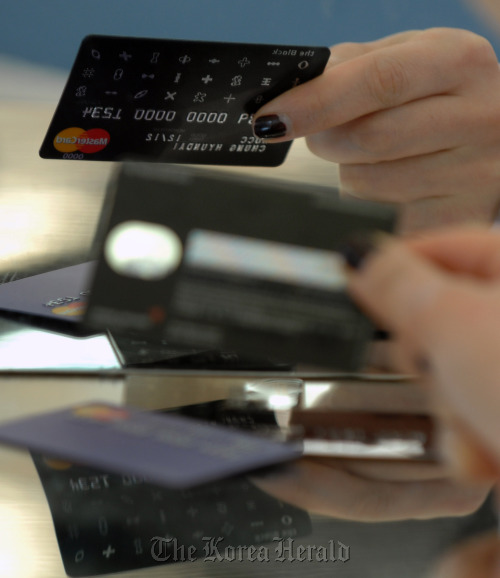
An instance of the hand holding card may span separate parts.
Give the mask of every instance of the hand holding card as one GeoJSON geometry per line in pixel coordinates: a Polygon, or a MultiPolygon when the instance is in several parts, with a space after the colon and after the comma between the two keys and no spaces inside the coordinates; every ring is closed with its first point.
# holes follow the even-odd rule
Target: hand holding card
{"type": "Polygon", "coordinates": [[[40,151],[42,158],[81,160],[122,160],[130,157],[169,162],[234,165],[276,166],[283,162],[291,143],[269,145],[252,135],[252,116],[260,107],[280,94],[321,74],[330,55],[329,48],[245,44],[102,36],[93,35],[84,38],[59,104],[40,151]]]}

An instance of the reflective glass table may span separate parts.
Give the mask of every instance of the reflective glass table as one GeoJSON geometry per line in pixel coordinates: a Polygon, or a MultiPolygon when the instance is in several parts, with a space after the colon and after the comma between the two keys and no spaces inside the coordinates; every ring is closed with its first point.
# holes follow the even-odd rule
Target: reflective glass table
{"type": "MultiPolygon", "coordinates": [[[[473,501],[455,499],[436,484],[422,500],[424,481],[412,480],[414,494],[421,496],[426,519],[421,519],[413,507],[395,514],[402,479],[387,488],[375,480],[371,491],[364,468],[333,478],[324,495],[316,499],[311,513],[263,491],[269,481],[240,477],[201,488],[177,492],[150,484],[143,478],[102,472],[0,445],[0,577],[54,578],[68,574],[82,576],[120,572],[125,576],[326,576],[378,578],[423,577],[438,556],[463,538],[496,526],[491,497],[473,501]],[[378,500],[380,519],[356,520],[366,503],[378,500]],[[321,515],[322,500],[348,515],[321,515]],[[436,516],[428,514],[436,502],[436,516]]],[[[59,75],[1,63],[3,77],[16,71],[0,102],[0,281],[4,283],[86,261],[92,253],[95,232],[112,164],[42,161],[37,153],[64,80],[59,75]]],[[[0,322],[0,421],[88,401],[100,400],[152,410],[163,410],[196,405],[212,411],[219,403],[240,397],[249,383],[257,384],[273,375],[236,372],[124,369],[106,335],[80,339],[4,317],[0,322]]],[[[305,390],[314,393],[323,388],[336,393],[332,402],[339,408],[360,398],[370,407],[382,409],[401,399],[417,406],[426,402],[412,380],[366,380],[326,374],[317,375],[298,371],[284,378],[302,379],[305,390]]],[[[312,156],[302,141],[295,142],[287,162],[278,169],[245,169],[267,177],[336,186],[337,168],[312,156]]],[[[318,481],[312,478],[303,486],[305,495],[318,481]]]]}

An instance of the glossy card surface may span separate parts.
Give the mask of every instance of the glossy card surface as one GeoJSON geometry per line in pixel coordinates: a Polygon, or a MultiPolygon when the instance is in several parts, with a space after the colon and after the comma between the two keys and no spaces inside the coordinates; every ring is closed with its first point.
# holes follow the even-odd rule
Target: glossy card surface
{"type": "Polygon", "coordinates": [[[306,536],[312,532],[312,522],[307,512],[280,501],[261,491],[245,477],[234,477],[186,490],[172,489],[150,483],[142,476],[122,475],[57,460],[37,454],[32,454],[50,508],[61,556],[66,572],[69,576],[93,576],[134,570],[166,564],[205,561],[210,545],[216,536],[220,546],[235,548],[306,536]],[[178,554],[191,548],[189,557],[178,554]]]}
{"type": "Polygon", "coordinates": [[[281,362],[304,363],[345,370],[358,369],[363,362],[366,348],[373,335],[373,325],[352,302],[345,291],[344,261],[336,249],[355,234],[392,230],[396,216],[391,209],[372,204],[344,202],[334,199],[334,192],[308,185],[295,186],[266,179],[236,177],[216,171],[169,165],[130,163],[122,168],[113,182],[107,211],[110,215],[103,227],[104,240],[84,321],[92,327],[107,327],[117,331],[129,330],[165,337],[170,343],[235,351],[240,354],[262,356],[281,362]]]}
{"type": "Polygon", "coordinates": [[[264,104],[280,94],[321,74],[330,55],[329,48],[188,41],[92,35],[83,40],[62,96],[39,153],[43,158],[54,159],[122,161],[127,158],[182,163],[234,165],[276,166],[282,163],[291,143],[269,145],[252,135],[251,116],[264,104]]]}
{"type": "Polygon", "coordinates": [[[298,445],[278,443],[265,438],[228,428],[173,414],[162,414],[98,402],[19,419],[0,425],[0,442],[28,448],[33,451],[119,473],[143,476],[153,483],[175,488],[185,488],[214,481],[299,457],[301,452],[298,445]]]}

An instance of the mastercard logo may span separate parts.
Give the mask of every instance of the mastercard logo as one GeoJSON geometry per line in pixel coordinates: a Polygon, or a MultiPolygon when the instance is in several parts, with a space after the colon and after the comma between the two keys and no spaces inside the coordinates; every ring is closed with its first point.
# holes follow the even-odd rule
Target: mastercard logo
{"type": "Polygon", "coordinates": [[[110,422],[128,419],[130,415],[128,411],[121,408],[117,408],[104,405],[88,405],[73,409],[73,415],[79,417],[102,422],[110,422]]]}
{"type": "Polygon", "coordinates": [[[44,457],[43,456],[43,460],[45,464],[46,465],[50,468],[56,470],[66,470],[72,467],[72,463],[70,462],[65,461],[52,458],[44,457]]]}
{"type": "Polygon", "coordinates": [[[98,128],[92,129],[87,131],[81,128],[75,127],[70,127],[59,132],[55,137],[53,142],[55,149],[63,153],[69,153],[77,151],[88,154],[95,153],[104,149],[110,143],[110,135],[106,130],[98,128]]]}
{"type": "Polygon", "coordinates": [[[58,315],[72,317],[82,317],[84,314],[87,306],[87,302],[82,302],[78,301],[80,302],[75,302],[68,305],[53,308],[52,311],[53,314],[58,315]]]}

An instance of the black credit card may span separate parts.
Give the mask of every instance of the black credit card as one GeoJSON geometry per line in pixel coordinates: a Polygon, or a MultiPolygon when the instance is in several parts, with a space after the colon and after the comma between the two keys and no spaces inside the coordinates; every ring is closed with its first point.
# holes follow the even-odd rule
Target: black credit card
{"type": "Polygon", "coordinates": [[[276,166],[285,159],[290,143],[269,145],[254,136],[251,124],[252,116],[260,107],[280,94],[321,74],[330,56],[329,48],[189,41],[91,35],[83,40],[62,96],[41,148],[40,157],[54,159],[121,161],[130,158],[180,163],[235,165],[276,166]]]}
{"type": "Polygon", "coordinates": [[[393,229],[396,214],[390,208],[369,203],[343,201],[326,195],[324,187],[300,186],[268,179],[247,178],[214,171],[162,164],[128,163],[118,172],[110,188],[114,200],[108,199],[110,217],[103,229],[104,239],[84,321],[93,327],[107,327],[117,331],[130,330],[163,337],[173,344],[235,351],[247,355],[264,356],[280,362],[305,363],[345,370],[359,369],[364,360],[365,350],[373,334],[373,326],[351,301],[345,291],[344,262],[335,249],[350,236],[362,232],[393,229]]]}
{"type": "Polygon", "coordinates": [[[164,564],[199,561],[212,562],[213,544],[217,544],[222,552],[244,552],[253,545],[262,549],[264,544],[272,544],[274,550],[280,541],[298,540],[312,533],[312,524],[308,513],[265,494],[244,477],[235,477],[186,490],[176,490],[152,484],[143,476],[122,475],[50,458],[33,452],[32,457],[43,487],[50,509],[63,564],[68,576],[93,576],[141,569],[164,564]]]}

